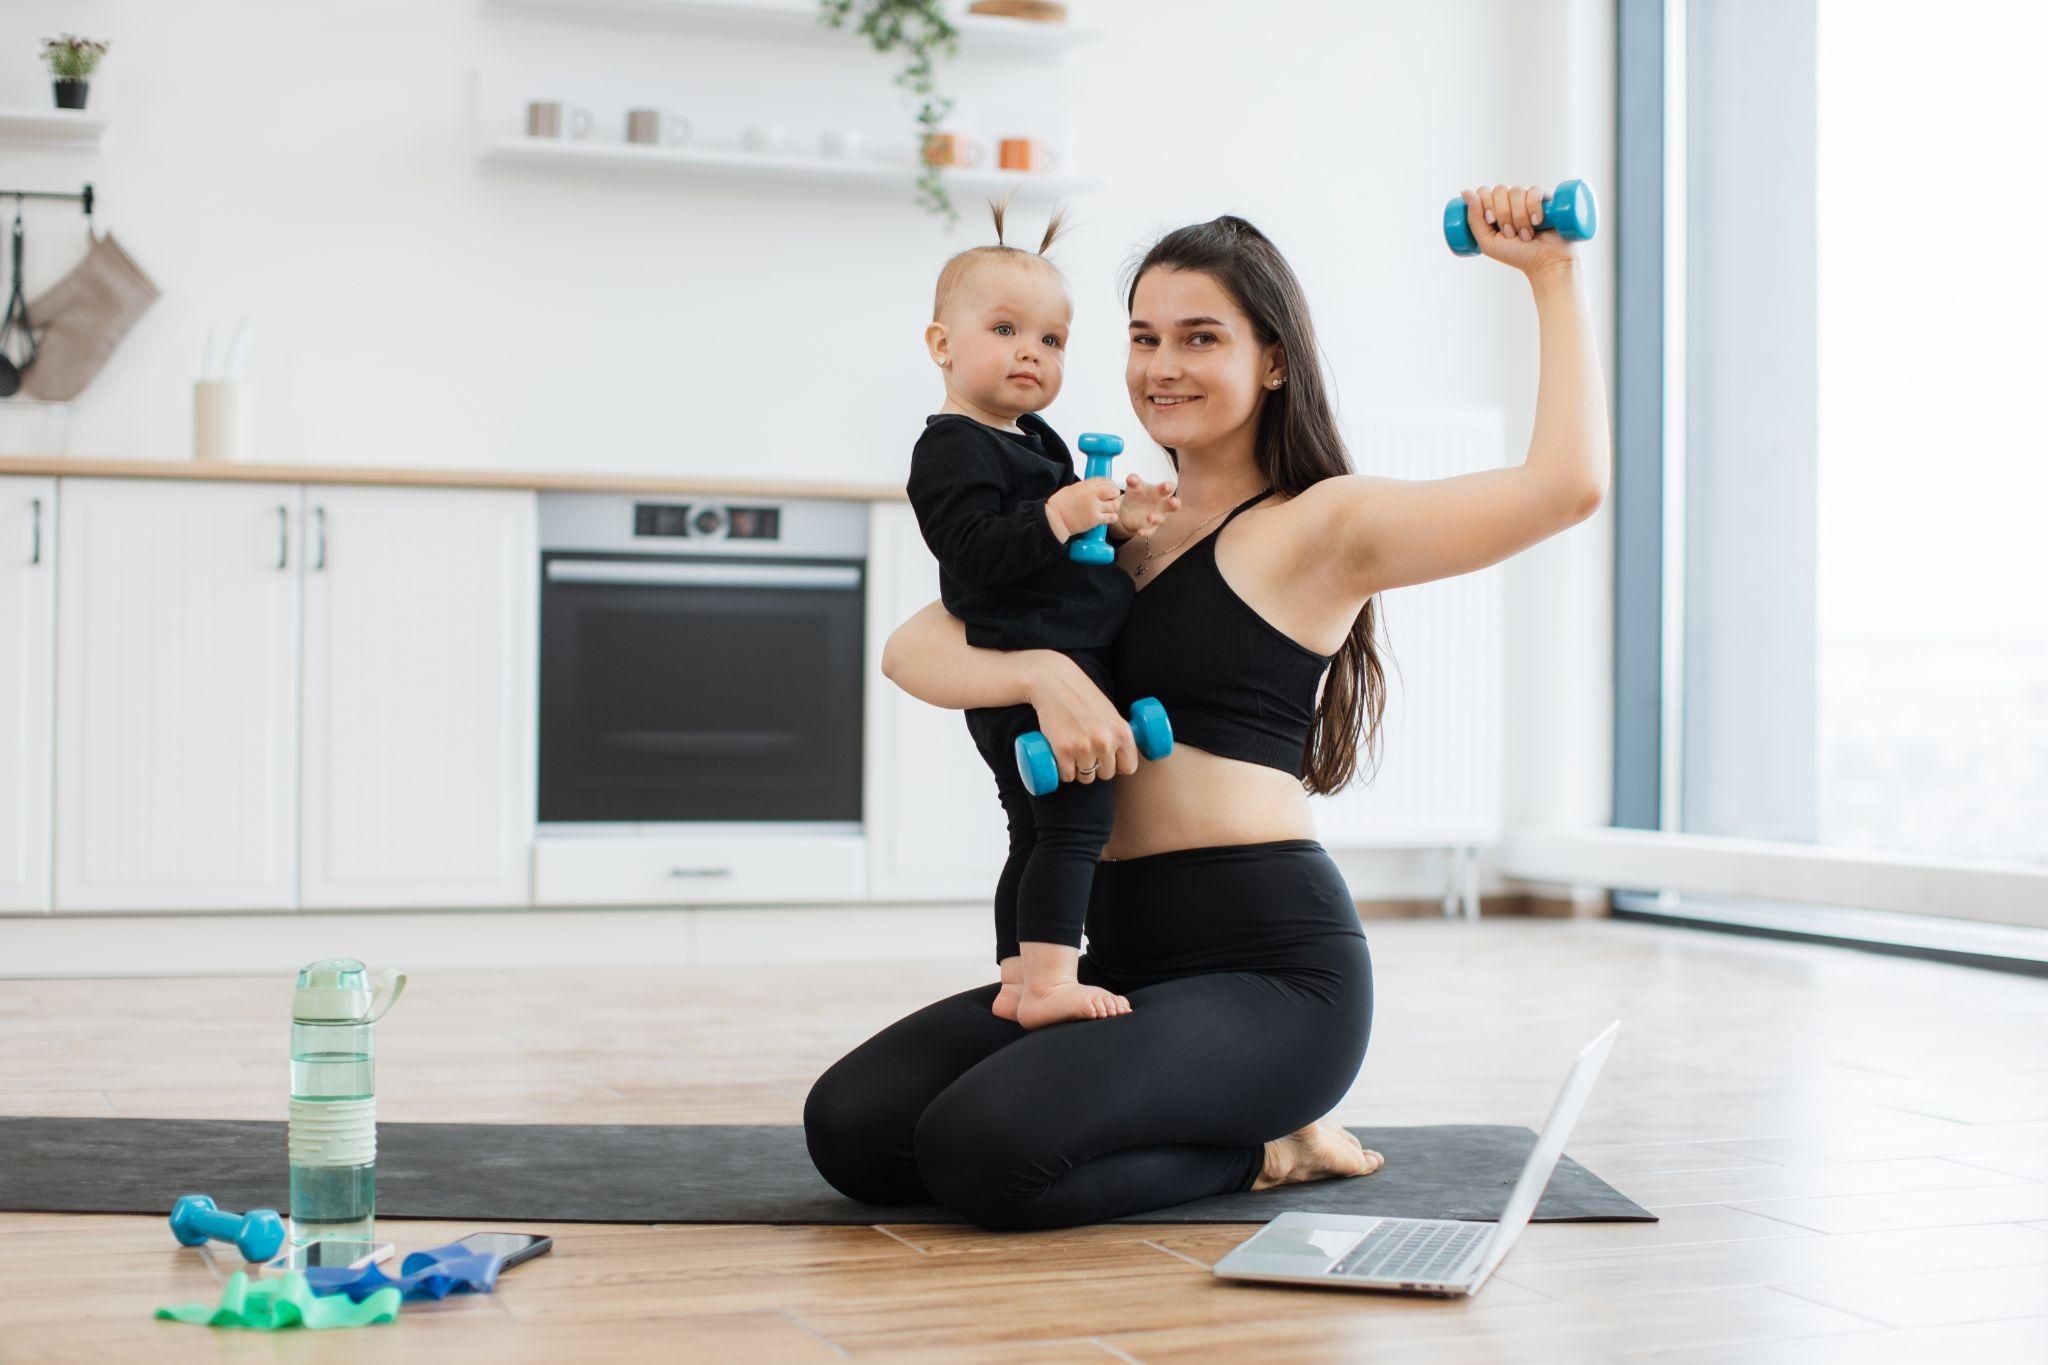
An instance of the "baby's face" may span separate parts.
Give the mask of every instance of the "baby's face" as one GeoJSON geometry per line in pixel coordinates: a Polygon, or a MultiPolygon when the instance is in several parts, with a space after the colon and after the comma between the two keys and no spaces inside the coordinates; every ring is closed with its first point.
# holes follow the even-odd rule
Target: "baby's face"
{"type": "Polygon", "coordinates": [[[1055,269],[1035,261],[984,263],[969,276],[952,300],[945,316],[949,385],[983,409],[1011,415],[1042,410],[1056,398],[1062,386],[1072,307],[1064,279],[1055,269]]]}

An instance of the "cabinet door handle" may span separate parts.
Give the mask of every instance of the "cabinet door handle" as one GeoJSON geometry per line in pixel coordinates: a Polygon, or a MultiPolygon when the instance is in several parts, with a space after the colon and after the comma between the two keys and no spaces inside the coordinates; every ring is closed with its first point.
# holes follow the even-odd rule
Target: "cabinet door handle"
{"type": "Polygon", "coordinates": [[[279,556],[276,568],[281,571],[288,569],[288,508],[281,504],[277,509],[278,518],[279,556]]]}
{"type": "Polygon", "coordinates": [[[28,562],[30,566],[40,565],[42,558],[42,510],[43,504],[41,498],[31,499],[32,523],[31,553],[28,562]]]}
{"type": "Polygon", "coordinates": [[[717,878],[731,875],[731,868],[671,868],[668,874],[670,878],[717,878]]]}
{"type": "Polygon", "coordinates": [[[327,521],[324,506],[316,506],[314,510],[317,536],[314,569],[323,572],[327,569],[327,521]]]}

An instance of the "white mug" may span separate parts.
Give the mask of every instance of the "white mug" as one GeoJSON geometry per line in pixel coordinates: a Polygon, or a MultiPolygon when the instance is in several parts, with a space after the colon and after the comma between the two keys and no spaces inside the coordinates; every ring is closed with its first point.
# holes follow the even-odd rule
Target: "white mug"
{"type": "Polygon", "coordinates": [[[788,133],[781,125],[750,125],[743,131],[742,142],[747,150],[763,152],[780,152],[786,149],[788,142],[788,133]]]}
{"type": "Polygon", "coordinates": [[[863,144],[861,134],[856,130],[828,129],[821,132],[819,136],[820,151],[826,157],[838,159],[850,159],[860,156],[863,144]]]}
{"type": "MultiPolygon", "coordinates": [[[[527,107],[527,136],[532,137],[552,138],[561,136],[565,107],[559,100],[531,101],[527,107]]],[[[571,106],[566,109],[569,116],[570,136],[577,139],[585,138],[592,129],[592,115],[588,109],[571,106]]]]}

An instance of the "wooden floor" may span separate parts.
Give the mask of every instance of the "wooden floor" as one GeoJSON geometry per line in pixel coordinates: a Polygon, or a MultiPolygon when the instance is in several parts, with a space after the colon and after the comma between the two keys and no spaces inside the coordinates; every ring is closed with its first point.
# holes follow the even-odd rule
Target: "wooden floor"
{"type": "MultiPolygon", "coordinates": [[[[554,1226],[555,1252],[507,1274],[496,1294],[407,1307],[396,1325],[331,1334],[219,1332],[151,1320],[156,1305],[213,1300],[232,1262],[174,1246],[160,1218],[0,1214],[0,1360],[372,1359],[380,1362],[710,1360],[1385,1362],[1979,1362],[2048,1360],[2048,983],[1836,950],[1605,921],[1503,920],[1372,922],[1378,998],[1372,1050],[1340,1117],[1353,1123],[1541,1122],[1572,1051],[1615,1015],[1625,1026],[1570,1152],[1663,1218],[1658,1224],[1533,1225],[1476,1300],[1452,1302],[1219,1282],[1207,1269],[1253,1225],[1132,1224],[1015,1235],[944,1226],[554,1226]]],[[[426,973],[381,1027],[380,1110],[388,1121],[797,1122],[810,1081],[843,1051],[912,1007],[992,977],[975,961],[847,967],[712,967],[505,977],[426,973]],[[460,1056],[442,1050],[447,1038],[495,1040],[460,1056]]],[[[288,977],[276,980],[0,982],[0,1113],[281,1118],[288,977]]],[[[380,1229],[404,1251],[475,1227],[387,1220],[380,1229]]]]}

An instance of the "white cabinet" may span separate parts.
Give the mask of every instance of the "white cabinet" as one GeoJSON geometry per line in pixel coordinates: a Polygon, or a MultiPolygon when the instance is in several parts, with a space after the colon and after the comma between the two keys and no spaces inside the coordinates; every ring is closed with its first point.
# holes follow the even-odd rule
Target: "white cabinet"
{"type": "Polygon", "coordinates": [[[300,904],[304,908],[526,904],[529,898],[537,718],[535,497],[520,491],[311,486],[306,488],[303,786],[300,904]]]}
{"type": "Polygon", "coordinates": [[[56,907],[67,910],[284,909],[294,904],[297,801],[298,532],[300,489],[292,485],[65,479],[61,498],[56,775],[56,907]]]}
{"type": "Polygon", "coordinates": [[[57,484],[49,478],[0,477],[0,911],[44,911],[50,908],[52,713],[57,484]]]}
{"type": "Polygon", "coordinates": [[[535,497],[527,492],[65,478],[57,614],[56,907],[59,911],[330,908],[526,904],[533,817],[536,666],[535,497]]]}
{"type": "Polygon", "coordinates": [[[870,526],[864,810],[869,839],[870,895],[876,899],[990,900],[1006,854],[1007,836],[994,778],[978,753],[960,712],[934,708],[909,696],[879,673],[882,644],[898,623],[938,596],[938,568],[922,539],[908,503],[873,503],[870,526]]]}

